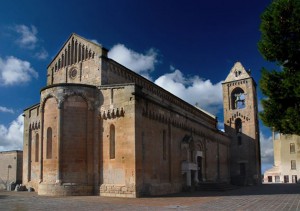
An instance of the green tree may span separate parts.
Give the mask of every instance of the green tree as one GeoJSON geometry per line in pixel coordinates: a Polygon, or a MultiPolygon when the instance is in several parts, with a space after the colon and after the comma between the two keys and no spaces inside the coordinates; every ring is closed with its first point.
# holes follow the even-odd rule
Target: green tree
{"type": "Polygon", "coordinates": [[[277,65],[279,70],[268,70],[263,67],[260,83],[260,87],[266,98],[261,101],[264,109],[260,114],[260,116],[265,125],[272,127],[276,130],[286,134],[296,134],[300,135],[300,0],[274,0],[263,13],[261,17],[261,23],[260,27],[261,33],[261,39],[258,44],[259,51],[267,61],[273,62],[277,65]]]}

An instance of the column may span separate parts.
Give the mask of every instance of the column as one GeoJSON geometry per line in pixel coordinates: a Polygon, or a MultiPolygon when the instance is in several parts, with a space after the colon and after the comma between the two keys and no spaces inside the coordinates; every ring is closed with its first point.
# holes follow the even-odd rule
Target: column
{"type": "Polygon", "coordinates": [[[40,153],[39,158],[40,156],[39,165],[39,182],[41,183],[43,180],[43,149],[44,137],[43,133],[44,135],[44,109],[42,108],[40,112],[41,116],[41,129],[40,127],[41,132],[41,136],[39,153],[40,153]]]}
{"type": "Polygon", "coordinates": [[[94,112],[94,120],[93,131],[94,135],[93,140],[94,141],[93,144],[94,154],[93,158],[94,164],[93,162],[94,172],[93,176],[94,186],[94,194],[97,194],[99,190],[99,182],[100,184],[99,177],[99,131],[100,126],[99,123],[99,114],[97,109],[95,109],[94,112]]]}
{"type": "Polygon", "coordinates": [[[61,165],[61,151],[62,141],[63,123],[63,102],[61,99],[58,104],[58,108],[57,127],[57,175],[56,182],[57,184],[61,184],[62,182],[61,165]]]}
{"type": "Polygon", "coordinates": [[[31,151],[32,139],[32,135],[31,124],[29,129],[28,144],[28,155],[27,159],[28,157],[27,163],[28,167],[27,172],[27,181],[30,182],[31,180],[31,151]]]}

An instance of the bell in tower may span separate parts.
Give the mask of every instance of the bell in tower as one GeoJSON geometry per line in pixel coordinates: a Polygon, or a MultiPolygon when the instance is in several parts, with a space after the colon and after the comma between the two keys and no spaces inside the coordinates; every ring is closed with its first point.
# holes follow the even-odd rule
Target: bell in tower
{"type": "Polygon", "coordinates": [[[230,171],[232,184],[239,185],[252,185],[261,183],[261,169],[260,148],[259,131],[258,116],[257,103],[256,84],[254,80],[250,75],[250,71],[246,71],[240,62],[236,62],[229,73],[226,79],[222,84],[223,92],[223,100],[225,132],[231,137],[230,153],[231,155],[230,165],[231,167],[230,171]]]}

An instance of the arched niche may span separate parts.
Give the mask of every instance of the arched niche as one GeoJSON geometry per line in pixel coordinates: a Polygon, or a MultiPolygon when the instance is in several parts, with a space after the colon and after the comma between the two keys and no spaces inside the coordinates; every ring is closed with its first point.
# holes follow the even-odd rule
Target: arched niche
{"type": "Polygon", "coordinates": [[[242,120],[239,118],[238,117],[235,121],[235,129],[237,134],[240,133],[242,133],[242,120]]]}

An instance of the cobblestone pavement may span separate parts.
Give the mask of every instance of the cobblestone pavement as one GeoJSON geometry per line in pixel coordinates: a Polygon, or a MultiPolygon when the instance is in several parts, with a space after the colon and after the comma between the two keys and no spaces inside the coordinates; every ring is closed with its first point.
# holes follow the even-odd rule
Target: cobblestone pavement
{"type": "Polygon", "coordinates": [[[80,210],[86,210],[90,211],[97,210],[180,210],[207,210],[211,211],[216,210],[273,210],[300,210],[300,185],[294,184],[274,184],[270,185],[265,185],[249,187],[244,187],[234,190],[223,192],[195,192],[183,193],[165,196],[133,199],[92,196],[52,197],[40,196],[32,192],[14,192],[0,191],[0,210],[14,210],[18,211],[37,210],[69,210],[73,211],[80,210]]]}

